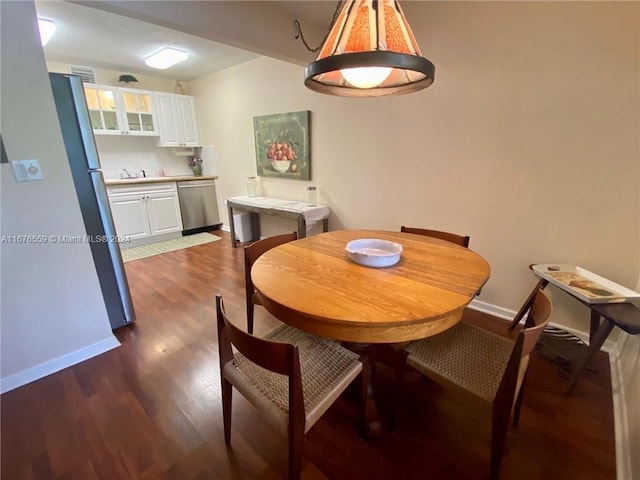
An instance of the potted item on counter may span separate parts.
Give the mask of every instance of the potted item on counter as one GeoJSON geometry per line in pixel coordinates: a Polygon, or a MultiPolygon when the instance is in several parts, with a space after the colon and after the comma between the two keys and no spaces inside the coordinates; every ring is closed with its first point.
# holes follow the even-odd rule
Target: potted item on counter
{"type": "Polygon", "coordinates": [[[198,157],[189,157],[188,164],[190,167],[192,171],[194,176],[201,176],[202,174],[202,165],[203,161],[202,158],[198,157]]]}

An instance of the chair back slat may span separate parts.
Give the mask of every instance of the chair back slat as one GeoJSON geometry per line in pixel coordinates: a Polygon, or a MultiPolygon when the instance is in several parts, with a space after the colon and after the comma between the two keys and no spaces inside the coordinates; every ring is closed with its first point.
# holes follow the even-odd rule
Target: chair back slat
{"type": "Polygon", "coordinates": [[[297,240],[297,232],[283,234],[265,238],[257,241],[249,245],[244,248],[245,285],[245,300],[247,315],[247,329],[250,334],[253,334],[254,314],[254,304],[261,303],[255,294],[255,289],[251,277],[251,267],[259,257],[267,251],[279,245],[292,241],[297,240]]]}
{"type": "Polygon", "coordinates": [[[534,296],[531,308],[524,328],[521,333],[524,337],[522,356],[529,355],[535,346],[550,320],[553,309],[550,299],[543,290],[538,289],[534,296]]]}
{"type": "Polygon", "coordinates": [[[448,232],[419,228],[401,226],[401,232],[405,233],[409,233],[431,237],[440,239],[468,248],[469,244],[470,238],[469,236],[463,236],[448,232]]]}
{"type": "Polygon", "coordinates": [[[522,305],[512,321],[509,329],[514,329],[527,314],[531,308],[536,297],[538,291],[544,289],[548,281],[544,279],[540,279],[534,287],[529,295],[525,301],[522,305]]]}
{"type": "Polygon", "coordinates": [[[221,295],[216,295],[216,302],[218,330],[221,357],[221,367],[233,358],[231,344],[247,358],[256,364],[268,370],[289,376],[294,375],[294,360],[298,355],[297,347],[290,344],[271,341],[255,337],[238,328],[229,321],[225,311],[221,295]]]}
{"type": "Polygon", "coordinates": [[[265,238],[257,241],[249,245],[244,248],[245,256],[245,267],[249,267],[246,270],[250,278],[250,269],[253,264],[259,257],[267,251],[275,247],[285,243],[297,240],[297,232],[293,232],[291,233],[281,234],[265,238]]]}

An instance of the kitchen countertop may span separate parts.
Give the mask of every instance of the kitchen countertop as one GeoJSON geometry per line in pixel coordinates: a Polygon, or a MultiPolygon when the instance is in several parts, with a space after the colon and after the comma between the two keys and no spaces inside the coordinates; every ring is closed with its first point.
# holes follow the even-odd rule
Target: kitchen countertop
{"type": "Polygon", "coordinates": [[[194,176],[192,175],[186,175],[184,176],[176,176],[154,177],[145,177],[125,179],[105,179],[105,186],[116,186],[129,185],[154,183],[185,181],[212,180],[219,178],[217,176],[209,175],[194,176]]]}

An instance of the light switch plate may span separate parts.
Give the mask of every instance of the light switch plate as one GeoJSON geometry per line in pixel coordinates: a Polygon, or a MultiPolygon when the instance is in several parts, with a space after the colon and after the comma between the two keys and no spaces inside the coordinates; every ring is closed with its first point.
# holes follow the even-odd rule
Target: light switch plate
{"type": "Polygon", "coordinates": [[[39,163],[38,159],[31,159],[27,160],[12,160],[11,162],[15,178],[17,182],[21,182],[43,180],[42,172],[39,163]]]}

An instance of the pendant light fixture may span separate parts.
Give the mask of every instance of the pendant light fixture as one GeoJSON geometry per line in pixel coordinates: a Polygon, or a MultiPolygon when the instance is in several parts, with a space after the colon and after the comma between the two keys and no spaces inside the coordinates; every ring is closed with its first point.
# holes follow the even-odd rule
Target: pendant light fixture
{"type": "Polygon", "coordinates": [[[409,25],[397,0],[348,0],[338,3],[332,24],[322,46],[318,49],[310,49],[302,35],[298,21],[295,22],[299,36],[310,51],[319,51],[316,60],[305,68],[305,84],[309,89],[326,94],[351,97],[371,97],[400,94],[422,90],[434,82],[435,66],[422,55],[409,25]]]}

